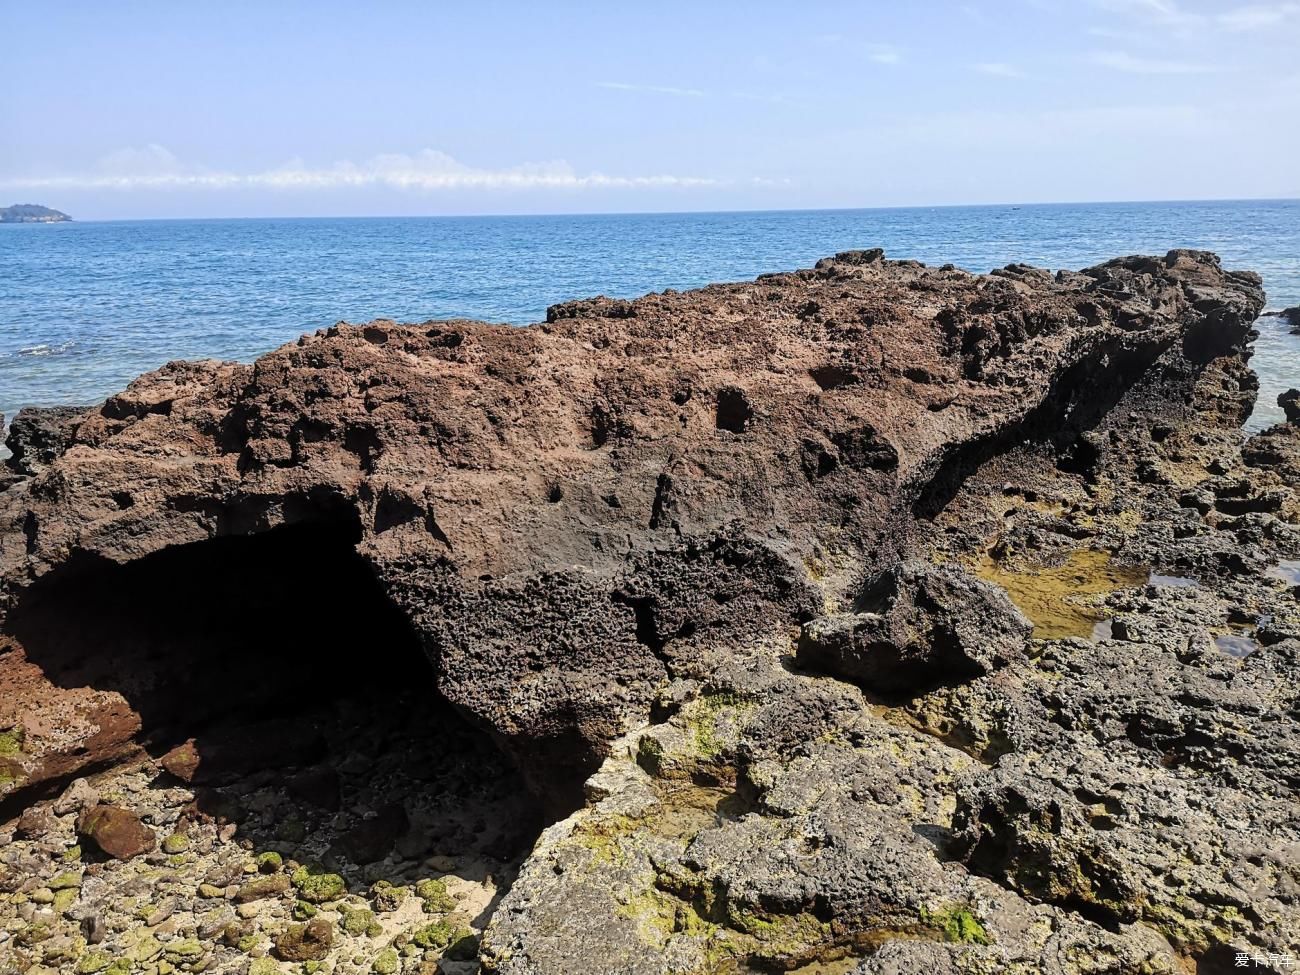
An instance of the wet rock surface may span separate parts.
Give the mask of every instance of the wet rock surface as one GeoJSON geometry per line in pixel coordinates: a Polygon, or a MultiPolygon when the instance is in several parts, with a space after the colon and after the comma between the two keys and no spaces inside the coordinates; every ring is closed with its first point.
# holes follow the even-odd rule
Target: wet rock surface
{"type": "Polygon", "coordinates": [[[5,822],[0,833],[0,956],[15,971],[406,973],[978,972],[1219,973],[1244,953],[1277,972],[1300,953],[1300,425],[1293,421],[1244,440],[1239,428],[1255,398],[1247,342],[1264,298],[1254,275],[1223,271],[1212,256],[1182,251],[1055,275],[1017,264],[987,277],[893,261],[867,250],[823,261],[816,269],[678,295],[567,302],[528,330],[458,323],[340,325],[247,365],[172,364],[82,417],[62,454],[0,494],[5,651],[0,657],[5,822]],[[75,845],[76,822],[106,805],[129,810],[160,846],[119,861],[75,845]],[[173,614],[93,601],[105,589],[168,594],[173,578],[193,579],[223,608],[199,634],[183,627],[199,610],[179,597],[173,614]],[[218,693],[174,708],[176,658],[218,693]],[[248,603],[256,625],[226,632],[218,620],[248,603]],[[431,661],[431,671],[403,671],[385,645],[431,661]],[[108,682],[143,661],[164,681],[108,682]],[[80,622],[120,637],[90,652],[80,622]],[[377,698],[367,672],[399,674],[377,698]]]}
{"type": "Polygon", "coordinates": [[[1273,315],[1279,318],[1286,324],[1292,327],[1294,333],[1300,334],[1300,306],[1282,309],[1274,312],[1267,312],[1266,314],[1273,315]]]}

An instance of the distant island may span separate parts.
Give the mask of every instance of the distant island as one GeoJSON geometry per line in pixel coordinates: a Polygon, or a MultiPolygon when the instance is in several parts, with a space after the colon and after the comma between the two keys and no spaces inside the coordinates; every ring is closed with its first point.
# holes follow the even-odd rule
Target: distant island
{"type": "Polygon", "coordinates": [[[71,221],[71,217],[63,212],[39,205],[31,204],[17,204],[9,207],[0,208],[0,223],[49,223],[71,221]]]}

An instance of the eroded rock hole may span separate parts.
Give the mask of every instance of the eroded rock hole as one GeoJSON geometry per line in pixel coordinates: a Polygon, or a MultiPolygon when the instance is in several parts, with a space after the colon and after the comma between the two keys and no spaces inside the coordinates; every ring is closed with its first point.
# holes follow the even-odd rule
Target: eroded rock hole
{"type": "Polygon", "coordinates": [[[754,417],[754,410],[744,391],[737,387],[725,387],[718,394],[715,421],[717,429],[739,434],[746,431],[754,417]]]}
{"type": "Polygon", "coordinates": [[[809,375],[823,392],[861,383],[861,378],[857,372],[850,367],[836,364],[826,364],[809,369],[809,375]]]}
{"type": "MultiPolygon", "coordinates": [[[[125,565],[79,557],[34,586],[10,615],[6,635],[49,682],[24,708],[35,722],[65,719],[70,709],[102,730],[50,759],[43,784],[9,798],[46,816],[59,804],[42,798],[60,793],[74,775],[88,775],[100,799],[138,816],[156,842],[119,861],[85,843],[84,856],[106,881],[86,908],[104,917],[106,945],[126,937],[141,919],[117,912],[118,894],[165,866],[185,924],[222,909],[243,934],[199,939],[217,962],[238,959],[240,939],[264,934],[273,957],[289,961],[300,946],[276,941],[313,911],[331,920],[330,944],[308,946],[325,957],[368,956],[392,937],[447,922],[424,950],[473,956],[473,940],[544,823],[516,770],[489,740],[436,694],[434,672],[415,635],[354,549],[359,528],[348,518],[175,547],[125,565]],[[375,914],[365,925],[346,920],[357,909],[375,914]],[[407,888],[399,898],[386,885],[407,888]]],[[[38,842],[77,840],[76,815],[50,815],[38,842]]]]}

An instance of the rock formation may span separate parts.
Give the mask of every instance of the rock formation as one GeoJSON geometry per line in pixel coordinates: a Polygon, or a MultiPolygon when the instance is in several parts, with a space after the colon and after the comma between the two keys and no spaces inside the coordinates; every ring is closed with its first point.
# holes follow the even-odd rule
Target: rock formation
{"type": "MultiPolygon", "coordinates": [[[[863,252],[843,253],[808,270],[690,292],[568,302],[528,329],[460,322],[340,324],[246,364],[173,362],[95,408],[15,422],[13,482],[0,496],[0,724],[13,744],[0,754],[0,813],[39,809],[73,777],[109,768],[190,798],[193,811],[154,820],[198,836],[213,855],[261,822],[277,888],[245,901],[216,864],[178,868],[189,923],[204,927],[203,890],[242,905],[233,945],[202,945],[215,964],[261,964],[335,958],[335,971],[631,972],[856,971],[1216,972],[1232,966],[1236,951],[1300,955],[1300,834],[1295,811],[1299,695],[1300,426],[1287,424],[1240,443],[1257,386],[1247,364],[1252,324],[1265,303],[1258,278],[1190,250],[1054,274],[1018,264],[982,277],[863,252]],[[390,891],[419,879],[415,835],[443,814],[375,779],[375,760],[350,751],[334,699],[396,672],[409,708],[447,714],[448,741],[480,733],[508,757],[550,823],[525,859],[528,816],[473,832],[475,856],[499,857],[504,900],[474,916],[425,879],[422,926],[390,891]],[[1081,632],[1043,640],[1030,607],[1052,601],[1070,605],[1081,632]],[[272,820],[296,802],[331,838],[280,833],[272,820]],[[263,815],[237,809],[239,795],[257,796],[263,815]]],[[[0,890],[45,882],[24,847],[0,890]]],[[[43,956],[29,924],[12,941],[29,961],[43,956]]],[[[139,937],[114,918],[105,944],[139,937]]],[[[53,811],[47,837],[74,834],[53,811]]]]}
{"type": "Polygon", "coordinates": [[[1285,324],[1291,327],[1293,334],[1300,334],[1300,306],[1296,306],[1282,309],[1274,312],[1265,312],[1264,314],[1278,317],[1285,324]]]}

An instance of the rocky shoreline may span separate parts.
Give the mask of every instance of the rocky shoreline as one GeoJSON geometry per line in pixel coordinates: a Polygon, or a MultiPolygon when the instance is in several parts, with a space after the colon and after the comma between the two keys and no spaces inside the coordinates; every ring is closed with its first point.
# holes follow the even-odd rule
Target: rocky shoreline
{"type": "Polygon", "coordinates": [[[1265,302],[1258,277],[1191,250],[1054,274],[1018,264],[984,276],[861,252],[740,285],[553,306],[545,323],[520,329],[469,322],[339,324],[247,364],[171,363],[98,406],[18,415],[0,506],[0,973],[558,973],[1222,972],[1286,970],[1300,944],[1300,393],[1281,398],[1290,422],[1244,438],[1257,387],[1249,366],[1251,329],[1265,302]]]}

